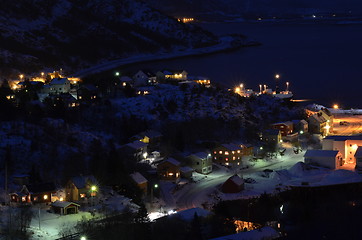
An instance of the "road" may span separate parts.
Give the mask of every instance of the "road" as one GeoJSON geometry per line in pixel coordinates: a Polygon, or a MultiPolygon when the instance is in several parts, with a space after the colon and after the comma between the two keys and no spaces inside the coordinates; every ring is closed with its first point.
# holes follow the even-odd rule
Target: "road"
{"type": "MultiPolygon", "coordinates": [[[[215,191],[216,187],[224,182],[231,176],[236,172],[232,172],[226,173],[221,170],[214,171],[209,177],[197,183],[193,183],[189,184],[183,189],[178,192],[174,196],[176,200],[176,208],[179,210],[192,208],[196,207],[200,207],[203,202],[209,198],[211,194],[215,191]]],[[[286,157],[277,158],[281,161],[275,161],[267,163],[262,166],[258,167],[239,170],[238,174],[244,175],[253,173],[267,169],[277,170],[290,168],[297,162],[302,161],[304,153],[297,154],[297,155],[293,153],[291,148],[287,150],[286,157]]]]}
{"type": "Polygon", "coordinates": [[[336,115],[334,116],[333,135],[348,135],[361,134],[362,132],[362,115],[336,115]],[[340,122],[348,122],[345,124],[340,126],[340,122]]]}

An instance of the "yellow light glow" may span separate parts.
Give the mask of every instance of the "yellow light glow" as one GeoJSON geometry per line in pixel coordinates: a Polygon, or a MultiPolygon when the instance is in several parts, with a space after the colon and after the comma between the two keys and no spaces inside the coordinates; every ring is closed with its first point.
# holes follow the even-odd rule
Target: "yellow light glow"
{"type": "Polygon", "coordinates": [[[276,79],[279,79],[280,77],[279,73],[278,75],[277,73],[275,76],[276,79]]]}
{"type": "Polygon", "coordinates": [[[45,200],[49,199],[48,198],[48,195],[44,195],[43,198],[45,200]]]}
{"type": "Polygon", "coordinates": [[[59,197],[61,198],[58,200],[63,201],[64,200],[63,197],[59,197]]]}
{"type": "Polygon", "coordinates": [[[98,190],[97,189],[97,187],[95,186],[91,186],[91,190],[94,191],[98,190]]]}
{"type": "Polygon", "coordinates": [[[20,74],[19,77],[21,80],[23,79],[24,75],[22,74],[20,74]]]}
{"type": "Polygon", "coordinates": [[[352,150],[356,151],[358,147],[358,146],[359,145],[355,144],[353,145],[352,146],[352,150]]]}
{"type": "Polygon", "coordinates": [[[339,108],[338,104],[334,104],[333,107],[335,109],[339,109],[339,108]]]}

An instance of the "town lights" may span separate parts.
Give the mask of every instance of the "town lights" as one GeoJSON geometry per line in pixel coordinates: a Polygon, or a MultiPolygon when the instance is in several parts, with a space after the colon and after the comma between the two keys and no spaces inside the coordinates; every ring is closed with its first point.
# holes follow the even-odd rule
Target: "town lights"
{"type": "Polygon", "coordinates": [[[93,191],[93,192],[97,190],[97,186],[91,186],[91,191],[93,191]]]}
{"type": "Polygon", "coordinates": [[[25,75],[21,74],[19,76],[20,80],[22,80],[24,76],[25,75]]]}
{"type": "Polygon", "coordinates": [[[277,73],[275,76],[276,79],[279,79],[280,77],[279,73],[278,75],[277,73]]]}
{"type": "Polygon", "coordinates": [[[333,107],[333,109],[339,109],[339,105],[338,104],[334,104],[333,107]]]}
{"type": "Polygon", "coordinates": [[[85,236],[81,236],[80,240],[86,240],[86,237],[85,236]]]}
{"type": "Polygon", "coordinates": [[[289,92],[289,82],[286,82],[286,91],[289,92]]]}

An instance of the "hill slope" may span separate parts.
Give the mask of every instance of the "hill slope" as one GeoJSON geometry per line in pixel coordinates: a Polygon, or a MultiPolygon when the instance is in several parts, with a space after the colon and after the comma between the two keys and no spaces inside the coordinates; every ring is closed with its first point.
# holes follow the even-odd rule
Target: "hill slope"
{"type": "Polygon", "coordinates": [[[202,46],[215,43],[217,40],[213,35],[194,26],[182,24],[136,0],[41,0],[3,0],[0,9],[0,63],[2,67],[0,74],[7,75],[18,70],[29,72],[34,72],[44,67],[61,67],[74,70],[107,60],[143,53],[172,51],[174,49],[202,46]]]}

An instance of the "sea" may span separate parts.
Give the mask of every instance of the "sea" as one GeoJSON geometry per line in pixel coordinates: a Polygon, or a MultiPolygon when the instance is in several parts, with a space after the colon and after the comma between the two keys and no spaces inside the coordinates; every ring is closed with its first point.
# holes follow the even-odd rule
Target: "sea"
{"type": "Polygon", "coordinates": [[[169,69],[186,70],[190,75],[210,77],[212,83],[218,83],[228,88],[232,88],[243,83],[245,87],[259,92],[259,84],[266,85],[274,90],[276,85],[275,75],[279,73],[279,88],[282,90],[286,88],[286,82],[289,82],[289,89],[293,92],[295,100],[305,100],[309,103],[317,103],[329,107],[337,104],[343,108],[362,108],[362,24],[358,22],[313,22],[309,21],[291,22],[261,22],[233,22],[211,23],[198,23],[199,26],[218,35],[223,35],[236,33],[245,35],[251,40],[259,41],[262,45],[254,47],[246,47],[236,50],[200,56],[192,56],[175,59],[144,63],[140,63],[131,67],[135,69],[149,69],[155,72],[162,69],[169,69]]]}

